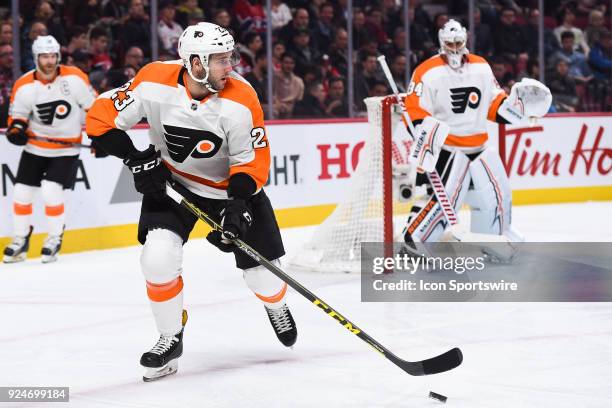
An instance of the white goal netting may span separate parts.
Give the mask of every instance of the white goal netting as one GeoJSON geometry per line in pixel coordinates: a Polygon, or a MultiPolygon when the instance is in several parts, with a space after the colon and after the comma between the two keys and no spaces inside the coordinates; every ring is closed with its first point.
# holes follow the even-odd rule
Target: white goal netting
{"type": "Polygon", "coordinates": [[[399,216],[405,217],[409,210],[408,203],[400,202],[395,198],[398,188],[394,185],[391,175],[392,162],[403,163],[407,157],[408,146],[405,130],[398,129],[396,137],[395,131],[401,123],[401,115],[394,97],[374,97],[365,100],[368,112],[369,129],[356,171],[351,175],[351,187],[346,192],[346,199],[339,204],[332,213],[316,230],[312,238],[291,261],[292,266],[322,272],[360,272],[360,243],[365,242],[391,242],[404,221],[399,216]],[[397,216],[397,222],[393,223],[393,215],[397,216]],[[392,224],[396,224],[395,232],[392,224]]]}

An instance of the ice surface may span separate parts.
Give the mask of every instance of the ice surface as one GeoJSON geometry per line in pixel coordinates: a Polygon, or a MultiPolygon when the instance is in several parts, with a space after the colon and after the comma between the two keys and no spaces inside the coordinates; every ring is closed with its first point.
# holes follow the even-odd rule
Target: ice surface
{"type": "MultiPolygon", "coordinates": [[[[418,360],[436,355],[456,345],[463,349],[464,364],[451,372],[427,377],[410,377],[294,292],[290,292],[289,302],[300,332],[294,350],[285,349],[275,337],[260,301],[249,292],[231,258],[199,239],[185,245],[184,265],[185,299],[190,318],[185,333],[185,351],[175,375],[153,383],[143,383],[139,357],[155,343],[157,336],[139,266],[140,247],[62,255],[57,263],[42,265],[37,258],[18,265],[0,265],[0,386],[70,386],[70,403],[48,405],[80,407],[436,407],[442,404],[426,397],[431,389],[448,397],[447,407],[612,407],[612,304],[600,303],[461,303],[361,303],[359,276],[292,272],[293,276],[403,359],[418,360]]],[[[513,215],[514,225],[533,241],[612,241],[612,202],[516,207],[513,215]]],[[[282,230],[289,254],[294,253],[312,233],[313,227],[282,230]]],[[[41,403],[9,405],[41,407],[41,403]]]]}

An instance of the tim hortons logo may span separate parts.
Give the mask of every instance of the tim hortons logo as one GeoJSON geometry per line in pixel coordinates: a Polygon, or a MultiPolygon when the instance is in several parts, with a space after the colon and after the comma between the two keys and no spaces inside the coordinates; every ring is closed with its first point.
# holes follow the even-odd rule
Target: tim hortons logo
{"type": "MultiPolygon", "coordinates": [[[[356,169],[360,159],[360,154],[365,144],[363,141],[352,146],[348,143],[326,144],[317,145],[316,147],[320,154],[321,169],[318,178],[320,180],[327,180],[335,178],[349,178],[352,172],[356,169]],[[349,165],[351,172],[349,174],[349,165]]],[[[392,144],[391,153],[391,157],[394,163],[401,164],[407,163],[407,159],[409,155],[410,145],[410,141],[403,141],[400,147],[394,141],[392,144]]]]}
{"type": "MultiPolygon", "coordinates": [[[[508,130],[502,124],[499,134],[499,152],[506,171],[510,175],[515,174],[519,176],[550,175],[558,177],[561,171],[566,170],[571,176],[578,172],[582,172],[586,175],[596,174],[606,176],[612,171],[612,149],[601,145],[603,140],[604,126],[599,126],[595,132],[595,138],[591,145],[586,141],[589,130],[587,124],[582,124],[575,146],[571,152],[571,158],[566,169],[562,168],[565,164],[561,153],[554,153],[547,151],[540,151],[532,147],[532,139],[543,131],[543,127],[539,126],[528,128],[519,128],[508,130]],[[515,136],[510,142],[509,136],[515,136]]],[[[555,135],[555,137],[567,137],[571,135],[555,135]]]]}

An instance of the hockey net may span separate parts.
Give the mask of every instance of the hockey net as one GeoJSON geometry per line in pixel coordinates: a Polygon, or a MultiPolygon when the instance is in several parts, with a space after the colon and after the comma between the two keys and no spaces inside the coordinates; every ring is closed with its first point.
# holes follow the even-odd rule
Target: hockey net
{"type": "Polygon", "coordinates": [[[337,272],[358,273],[360,269],[360,251],[362,242],[393,242],[393,238],[402,228],[409,210],[410,203],[400,199],[399,186],[392,176],[394,163],[405,163],[410,146],[405,129],[398,128],[402,126],[400,106],[394,96],[365,98],[368,115],[369,129],[357,168],[351,177],[351,186],[344,201],[340,202],[333,212],[316,230],[312,238],[291,261],[292,266],[302,269],[324,272],[337,272]]]}

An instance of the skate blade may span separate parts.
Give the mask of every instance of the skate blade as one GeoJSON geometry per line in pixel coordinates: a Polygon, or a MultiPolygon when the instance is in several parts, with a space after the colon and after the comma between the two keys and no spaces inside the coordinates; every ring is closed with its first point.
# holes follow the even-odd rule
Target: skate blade
{"type": "Polygon", "coordinates": [[[20,262],[25,261],[27,253],[22,253],[16,256],[12,256],[4,255],[3,260],[4,263],[16,263],[20,262]]]}
{"type": "Polygon", "coordinates": [[[41,255],[41,259],[42,263],[51,263],[57,261],[57,255],[41,255]]]}
{"type": "Polygon", "coordinates": [[[146,371],[143,377],[143,382],[150,382],[158,380],[165,377],[176,373],[178,369],[178,359],[174,359],[162,367],[158,368],[145,367],[146,371]]]}

